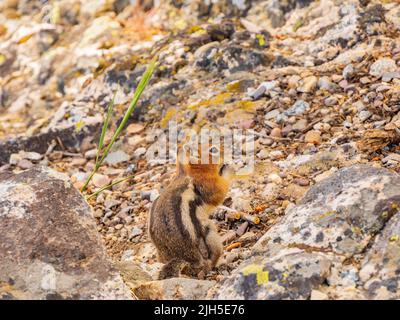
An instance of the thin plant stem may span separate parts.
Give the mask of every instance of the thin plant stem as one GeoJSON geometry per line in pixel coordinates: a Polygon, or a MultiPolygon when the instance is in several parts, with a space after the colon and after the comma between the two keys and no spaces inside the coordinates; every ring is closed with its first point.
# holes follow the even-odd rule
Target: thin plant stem
{"type": "MultiPolygon", "coordinates": [[[[109,153],[115,142],[118,138],[122,132],[126,125],[133,111],[136,106],[141,95],[148,83],[156,67],[156,57],[154,57],[147,67],[136,90],[129,106],[120,124],[112,137],[110,142],[100,157],[101,150],[100,143],[102,148],[103,146],[100,141],[99,144],[98,153],[96,157],[96,163],[94,168],[92,172],[87,179],[85,183],[81,189],[81,192],[85,191],[94,175],[98,170],[102,164],[109,153]]],[[[103,129],[108,128],[108,123],[103,125],[103,129]]],[[[114,102],[115,95],[112,101],[112,106],[114,102]]],[[[106,121],[109,119],[107,114],[106,121]]],[[[103,135],[103,130],[102,131],[102,137],[103,135]]]]}
{"type": "Polygon", "coordinates": [[[98,190],[90,195],[86,197],[86,200],[88,200],[98,195],[105,190],[110,188],[116,185],[131,179],[135,177],[133,175],[119,180],[108,185],[102,187],[98,190]]]}
{"type": "Polygon", "coordinates": [[[107,129],[108,129],[109,124],[113,110],[115,98],[117,93],[117,91],[116,90],[112,99],[108,105],[107,113],[106,118],[103,125],[98,147],[96,155],[96,165],[98,162],[99,158],[102,148],[103,150],[104,141],[107,129]]]}

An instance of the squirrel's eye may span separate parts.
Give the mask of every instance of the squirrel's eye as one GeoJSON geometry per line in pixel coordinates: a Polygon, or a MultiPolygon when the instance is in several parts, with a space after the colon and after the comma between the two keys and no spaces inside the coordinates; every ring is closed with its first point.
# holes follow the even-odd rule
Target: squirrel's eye
{"type": "Polygon", "coordinates": [[[214,146],[212,147],[211,147],[209,151],[210,151],[210,153],[215,155],[219,153],[219,149],[214,146]]]}

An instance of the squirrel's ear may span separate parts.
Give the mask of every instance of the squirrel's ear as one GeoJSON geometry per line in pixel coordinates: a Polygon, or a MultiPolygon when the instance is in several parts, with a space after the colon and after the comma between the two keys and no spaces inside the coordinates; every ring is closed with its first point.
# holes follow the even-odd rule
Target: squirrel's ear
{"type": "Polygon", "coordinates": [[[185,175],[185,170],[183,165],[178,161],[177,162],[177,170],[176,174],[179,176],[185,175]]]}
{"type": "Polygon", "coordinates": [[[176,161],[177,175],[184,175],[186,174],[185,169],[183,162],[185,161],[186,152],[184,148],[185,147],[180,146],[179,148],[178,146],[176,161]]]}

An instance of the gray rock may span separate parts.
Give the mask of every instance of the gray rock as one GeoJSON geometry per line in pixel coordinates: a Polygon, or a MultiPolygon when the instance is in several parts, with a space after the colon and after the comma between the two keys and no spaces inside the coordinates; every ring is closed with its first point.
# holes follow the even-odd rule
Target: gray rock
{"type": "Polygon", "coordinates": [[[385,169],[380,169],[364,165],[358,165],[347,168],[343,168],[327,179],[313,186],[306,194],[299,205],[286,213],[281,222],[269,230],[258,242],[255,246],[255,250],[262,250],[263,245],[270,241],[288,245],[295,243],[328,250],[346,256],[350,256],[363,250],[368,243],[370,237],[374,235],[382,228],[389,217],[381,214],[386,210],[390,210],[391,203],[400,197],[400,176],[396,175],[385,169]]]}
{"type": "Polygon", "coordinates": [[[261,150],[257,153],[257,157],[261,159],[265,159],[268,158],[269,154],[269,151],[267,149],[263,149],[261,150]]]}
{"type": "Polygon", "coordinates": [[[121,150],[117,150],[117,151],[109,153],[105,159],[105,162],[110,165],[115,165],[124,162],[128,161],[130,158],[130,156],[123,151],[121,150]]]}
{"type": "MultiPolygon", "coordinates": [[[[364,288],[367,292],[368,299],[398,299],[400,295],[400,279],[399,275],[400,255],[400,214],[398,213],[392,217],[386,225],[383,231],[375,241],[362,263],[360,273],[360,277],[364,288]]],[[[391,210],[398,210],[399,200],[392,202],[392,206],[391,210]]]]}
{"type": "Polygon", "coordinates": [[[372,115],[370,111],[366,110],[363,110],[359,112],[358,116],[361,122],[363,122],[370,118],[372,115]]]}
{"type": "Polygon", "coordinates": [[[342,75],[344,79],[349,80],[352,78],[355,72],[354,68],[352,64],[348,64],[343,70],[342,75]]]}
{"type": "Polygon", "coordinates": [[[270,111],[264,116],[265,120],[267,120],[276,119],[280,114],[280,113],[279,109],[275,109],[270,111]]]}
{"type": "Polygon", "coordinates": [[[306,119],[300,119],[294,124],[292,129],[296,131],[301,132],[305,130],[307,128],[308,122],[306,119]]]}
{"type": "Polygon", "coordinates": [[[47,150],[53,141],[59,139],[66,148],[74,148],[79,147],[84,138],[97,132],[101,124],[100,120],[98,123],[85,125],[80,131],[76,130],[75,126],[71,126],[66,128],[62,127],[46,129],[45,132],[29,137],[12,138],[4,141],[0,141],[0,164],[4,164],[8,162],[11,154],[16,153],[21,150],[30,151],[40,154],[44,154],[47,150]]]}
{"type": "Polygon", "coordinates": [[[310,107],[309,103],[306,102],[302,100],[299,100],[295,102],[292,107],[291,107],[283,113],[285,114],[283,115],[290,116],[300,115],[306,112],[310,107]]]}
{"type": "Polygon", "coordinates": [[[194,54],[195,59],[194,64],[197,68],[211,72],[229,71],[229,73],[252,70],[258,66],[263,65],[268,65],[271,61],[271,57],[258,50],[239,45],[233,45],[230,43],[223,43],[215,41],[204,45],[196,50],[194,54]]]}
{"type": "Polygon", "coordinates": [[[32,168],[33,167],[33,163],[30,161],[26,159],[22,159],[22,160],[17,163],[19,164],[17,164],[19,168],[23,169],[23,170],[32,168]]]}
{"type": "Polygon", "coordinates": [[[88,159],[95,159],[97,154],[97,149],[92,149],[85,152],[85,158],[88,159]]]}
{"type": "Polygon", "coordinates": [[[308,299],[311,295],[312,289],[322,284],[328,275],[331,263],[323,254],[313,253],[308,253],[303,250],[297,249],[283,248],[279,245],[274,248],[271,247],[269,253],[263,256],[258,256],[245,263],[230,277],[222,283],[215,298],[218,299],[248,299],[255,300],[308,299]]]}
{"type": "Polygon", "coordinates": [[[26,152],[20,151],[20,153],[23,159],[25,159],[33,161],[40,161],[38,160],[42,159],[42,155],[36,152],[26,152]]]}
{"type": "Polygon", "coordinates": [[[0,283],[9,284],[0,288],[0,298],[23,299],[133,299],[119,274],[112,266],[107,256],[99,235],[89,206],[65,175],[43,167],[37,167],[16,175],[8,172],[0,174],[0,283]]]}
{"type": "Polygon", "coordinates": [[[328,97],[324,100],[324,104],[327,106],[333,106],[337,104],[338,102],[337,98],[332,96],[329,97],[328,97]]]}
{"type": "Polygon", "coordinates": [[[320,77],[318,81],[318,85],[319,89],[327,90],[328,91],[332,91],[334,90],[336,86],[328,77],[324,76],[325,77],[320,77]]]}
{"type": "Polygon", "coordinates": [[[260,84],[258,88],[257,86],[257,89],[251,91],[247,94],[254,100],[256,100],[258,99],[265,93],[266,89],[264,85],[262,84],[260,84]]]}
{"type": "Polygon", "coordinates": [[[141,198],[144,199],[151,201],[151,202],[155,200],[159,195],[159,194],[158,190],[154,189],[152,190],[146,191],[142,191],[141,194],[141,198]]]}
{"type": "Polygon", "coordinates": [[[283,26],[288,18],[288,14],[294,9],[298,6],[298,7],[302,8],[306,6],[311,2],[310,0],[294,1],[290,1],[284,2],[277,0],[267,1],[264,6],[269,20],[270,20],[272,28],[275,28],[283,26]]]}
{"type": "Polygon", "coordinates": [[[302,84],[301,86],[297,88],[297,91],[304,93],[311,93],[316,89],[318,82],[318,78],[315,76],[308,76],[302,80],[302,84]]]}
{"type": "Polygon", "coordinates": [[[131,236],[134,237],[135,237],[142,234],[143,232],[143,230],[139,228],[135,227],[131,229],[131,236]]]}
{"type": "Polygon", "coordinates": [[[384,73],[397,71],[397,68],[396,63],[393,59],[387,58],[381,58],[376,61],[371,65],[369,73],[371,75],[379,78],[383,76],[384,73]]]}
{"type": "Polygon", "coordinates": [[[257,89],[254,90],[248,93],[248,94],[252,99],[256,100],[260,98],[264,93],[271,95],[273,95],[273,92],[276,87],[277,87],[278,83],[277,81],[269,81],[267,82],[262,82],[257,89]]]}
{"type": "Polygon", "coordinates": [[[395,153],[391,153],[393,154],[390,154],[384,158],[382,160],[383,164],[384,163],[388,161],[391,161],[400,162],[400,154],[395,153]]]}
{"type": "Polygon", "coordinates": [[[382,76],[382,81],[386,82],[390,82],[391,80],[396,78],[396,79],[400,78],[400,72],[398,71],[394,72],[385,72],[382,76]]]}
{"type": "Polygon", "coordinates": [[[387,91],[391,89],[391,86],[387,85],[381,85],[379,86],[375,89],[377,93],[378,92],[382,92],[387,91]]]}
{"type": "Polygon", "coordinates": [[[142,156],[146,153],[146,148],[144,147],[141,147],[137,148],[134,152],[134,157],[136,158],[140,158],[142,156]]]}
{"type": "Polygon", "coordinates": [[[128,166],[125,171],[125,173],[130,174],[132,174],[136,172],[137,168],[136,164],[132,164],[128,165],[128,166]]]}

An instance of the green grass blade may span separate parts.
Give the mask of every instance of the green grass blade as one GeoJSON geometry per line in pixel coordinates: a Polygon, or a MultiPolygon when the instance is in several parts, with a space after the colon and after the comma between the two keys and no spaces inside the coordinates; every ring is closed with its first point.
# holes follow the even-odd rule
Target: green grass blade
{"type": "MultiPolygon", "coordinates": [[[[113,146],[113,145],[120,135],[125,127],[142,93],[150,80],[153,73],[156,67],[157,63],[157,57],[154,57],[149,64],[146,69],[135,91],[134,95],[128,108],[120,124],[112,137],[110,142],[100,158],[100,152],[103,147],[104,139],[106,132],[108,128],[109,121],[111,116],[112,108],[109,107],[106,120],[103,126],[102,133],[100,139],[96,158],[96,162],[95,167],[90,175],[87,179],[84,185],[81,189],[81,192],[85,191],[94,175],[102,164],[113,146]]],[[[112,103],[112,107],[114,104],[115,94],[112,103]]]]}
{"type": "Polygon", "coordinates": [[[128,109],[125,114],[121,122],[113,136],[102,157],[99,162],[101,165],[108,154],[112,147],[115,142],[122,132],[132,113],[137,104],[138,101],[143,91],[147,85],[156,67],[156,59],[154,58],[147,67],[145,72],[138,86],[132,99],[128,109]]]}
{"type": "Polygon", "coordinates": [[[115,91],[112,100],[109,102],[108,106],[107,113],[102,129],[97,152],[96,157],[96,165],[98,162],[98,160],[100,156],[101,150],[103,149],[105,134],[106,136],[106,132],[109,126],[109,124],[113,110],[115,99],[117,92],[118,91],[115,91]]]}
{"type": "Polygon", "coordinates": [[[127,177],[119,180],[108,185],[102,187],[98,190],[92,194],[87,197],[86,196],[86,200],[88,200],[94,197],[95,197],[101,193],[105,190],[110,188],[116,185],[126,181],[134,178],[134,175],[127,177]]]}

